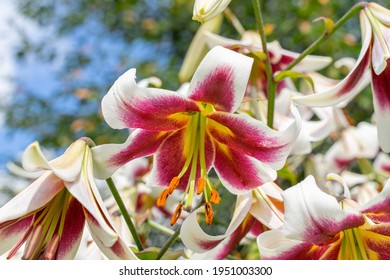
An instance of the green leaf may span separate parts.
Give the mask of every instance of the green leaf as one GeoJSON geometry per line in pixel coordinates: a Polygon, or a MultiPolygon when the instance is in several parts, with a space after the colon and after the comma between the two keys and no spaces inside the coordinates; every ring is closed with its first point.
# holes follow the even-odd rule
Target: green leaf
{"type": "MultiPolygon", "coordinates": [[[[140,252],[135,252],[136,255],[139,259],[144,260],[156,260],[159,252],[160,248],[156,247],[150,247],[140,252]]],[[[182,250],[175,251],[171,250],[168,250],[161,259],[164,260],[175,260],[181,257],[182,256],[184,256],[184,251],[182,250]]]]}
{"type": "Polygon", "coordinates": [[[287,70],[289,71],[284,71],[278,72],[274,78],[275,82],[277,83],[284,79],[289,78],[295,79],[300,78],[304,79],[304,80],[308,81],[314,92],[314,83],[311,77],[305,74],[297,72],[292,70],[287,70]]]}

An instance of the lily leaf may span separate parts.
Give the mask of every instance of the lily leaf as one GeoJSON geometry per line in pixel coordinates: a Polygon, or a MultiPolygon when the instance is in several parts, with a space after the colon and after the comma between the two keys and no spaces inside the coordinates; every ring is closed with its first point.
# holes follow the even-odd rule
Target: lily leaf
{"type": "Polygon", "coordinates": [[[297,71],[287,70],[289,71],[284,71],[278,72],[274,78],[275,82],[277,83],[284,79],[289,78],[295,79],[300,78],[304,79],[309,82],[309,83],[313,90],[314,92],[314,83],[311,77],[303,73],[295,72],[297,71]]]}

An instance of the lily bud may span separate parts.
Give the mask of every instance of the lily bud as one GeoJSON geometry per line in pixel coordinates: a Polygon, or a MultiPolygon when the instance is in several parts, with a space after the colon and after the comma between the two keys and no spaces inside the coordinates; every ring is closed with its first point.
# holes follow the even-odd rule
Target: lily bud
{"type": "Polygon", "coordinates": [[[215,17],[225,10],[225,9],[229,4],[232,0],[196,0],[194,6],[192,19],[197,20],[202,23],[206,22],[215,17]]]}

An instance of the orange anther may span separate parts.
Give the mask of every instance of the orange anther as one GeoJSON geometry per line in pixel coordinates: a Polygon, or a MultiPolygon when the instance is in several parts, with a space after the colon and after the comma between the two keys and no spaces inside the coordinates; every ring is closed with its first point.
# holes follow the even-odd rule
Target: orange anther
{"type": "Polygon", "coordinates": [[[178,205],[175,210],[170,222],[170,225],[173,226],[177,221],[179,219],[181,215],[183,205],[182,204],[178,204],[178,205]]]}
{"type": "Polygon", "coordinates": [[[219,194],[216,190],[212,189],[214,190],[211,191],[210,202],[214,204],[219,204],[219,203],[221,199],[220,195],[219,194]]]}
{"type": "Polygon", "coordinates": [[[178,186],[180,182],[180,178],[176,176],[176,177],[173,178],[170,183],[168,188],[169,192],[169,194],[173,194],[172,193],[178,186]]]}
{"type": "Polygon", "coordinates": [[[201,194],[203,191],[206,184],[206,180],[202,177],[201,176],[198,180],[197,189],[197,195],[201,194]]]}
{"type": "Polygon", "coordinates": [[[165,206],[165,205],[170,193],[169,194],[169,189],[164,189],[160,194],[157,199],[157,206],[161,207],[165,206]]]}
{"type": "Polygon", "coordinates": [[[213,210],[210,202],[207,202],[204,204],[205,210],[206,223],[209,225],[212,223],[213,215],[213,210]]]}

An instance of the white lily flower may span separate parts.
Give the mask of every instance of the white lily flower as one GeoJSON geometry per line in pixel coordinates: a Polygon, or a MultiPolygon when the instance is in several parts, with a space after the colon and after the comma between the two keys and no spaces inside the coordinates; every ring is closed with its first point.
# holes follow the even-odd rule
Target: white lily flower
{"type": "Polygon", "coordinates": [[[102,252],[110,259],[137,259],[113,228],[110,217],[103,203],[94,181],[91,150],[87,143],[89,139],[82,139],[73,143],[62,155],[50,161],[45,158],[37,142],[32,143],[25,151],[22,160],[24,168],[29,171],[46,170],[40,177],[0,209],[0,255],[10,250],[7,258],[12,257],[24,243],[26,243],[23,255],[23,259],[73,259],[77,251],[83,234],[84,227],[86,222],[94,240],[102,252]]]}

